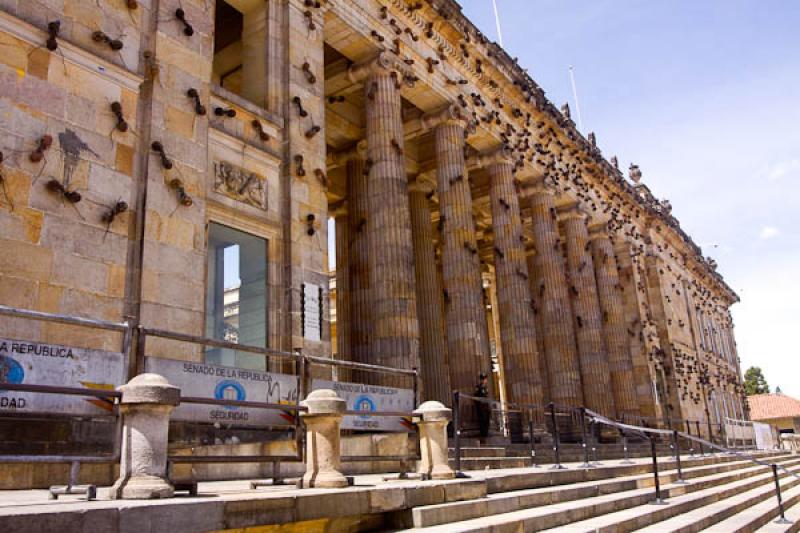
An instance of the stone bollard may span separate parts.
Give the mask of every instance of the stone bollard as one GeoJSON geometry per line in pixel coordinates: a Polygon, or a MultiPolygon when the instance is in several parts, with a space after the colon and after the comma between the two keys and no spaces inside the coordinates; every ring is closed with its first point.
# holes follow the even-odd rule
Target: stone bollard
{"type": "Polygon", "coordinates": [[[421,459],[418,472],[432,479],[451,479],[455,477],[454,471],[449,467],[448,456],[447,426],[451,416],[451,409],[436,401],[427,401],[420,405],[418,409],[413,412],[419,431],[421,459]]]}
{"type": "Polygon", "coordinates": [[[157,374],[145,373],[137,376],[116,389],[122,393],[120,413],[123,418],[123,431],[120,470],[120,477],[114,485],[112,491],[112,497],[124,499],[148,499],[173,497],[174,489],[166,477],[168,433],[170,414],[180,401],[180,389],[168,383],[165,378],[157,374]]]}
{"type": "Polygon", "coordinates": [[[320,389],[311,392],[300,405],[307,407],[309,411],[301,412],[300,415],[306,427],[306,472],[302,479],[302,488],[335,488],[348,486],[348,482],[344,475],[339,471],[341,454],[340,445],[340,426],[346,406],[346,401],[338,397],[334,390],[320,389]]]}

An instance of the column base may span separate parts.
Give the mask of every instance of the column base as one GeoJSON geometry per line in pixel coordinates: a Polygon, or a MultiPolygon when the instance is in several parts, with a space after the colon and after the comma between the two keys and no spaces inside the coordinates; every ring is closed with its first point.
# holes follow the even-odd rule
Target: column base
{"type": "Polygon", "coordinates": [[[124,482],[118,492],[118,499],[153,499],[170,498],[174,496],[174,487],[167,481],[162,478],[155,476],[145,476],[132,477],[124,482]]]}
{"type": "Polygon", "coordinates": [[[449,466],[441,465],[433,468],[429,475],[430,479],[435,480],[439,480],[454,479],[456,476],[454,472],[449,466]]]}
{"type": "Polygon", "coordinates": [[[348,480],[344,475],[337,471],[331,471],[327,472],[308,473],[302,477],[302,488],[340,488],[348,486],[348,480]]]}

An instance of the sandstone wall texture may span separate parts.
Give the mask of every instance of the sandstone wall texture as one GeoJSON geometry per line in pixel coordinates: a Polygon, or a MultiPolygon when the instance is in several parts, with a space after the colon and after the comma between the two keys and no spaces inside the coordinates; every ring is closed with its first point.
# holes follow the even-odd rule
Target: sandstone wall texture
{"type": "MultiPolygon", "coordinates": [[[[747,418],[730,308],[739,299],[681,227],[668,202],[654,198],[634,164],[627,178],[598,152],[594,133],[586,140],[574,127],[567,108],[559,112],[515,61],[464,18],[453,0],[365,2],[281,0],[10,1],[0,2],[0,305],[116,321],[192,335],[207,335],[208,228],[215,223],[264,239],[263,254],[265,323],[257,325],[268,348],[328,357],[333,353],[330,304],[337,305],[336,350],[340,359],[419,370],[424,398],[450,403],[452,389],[473,393],[480,371],[492,374],[491,397],[522,404],[584,406],[633,420],[701,420],[705,431],[725,418],[747,418]],[[333,303],[328,296],[330,277],[336,276],[338,294],[333,303]],[[319,307],[310,308],[306,296],[320,294],[319,307]],[[335,246],[328,224],[335,217],[335,246]]],[[[0,337],[119,351],[120,335],[44,322],[2,317],[0,337]]],[[[207,357],[202,346],[150,337],[139,354],[200,362],[207,357]]],[[[361,371],[339,372],[339,378],[410,388],[410,379],[361,371]]],[[[293,373],[293,366],[267,357],[265,369],[293,373]]],[[[314,364],[312,376],[331,377],[330,367],[314,364]]],[[[143,370],[142,358],[131,356],[130,375],[143,370]]],[[[22,429],[9,433],[8,444],[26,441],[22,429]]]]}

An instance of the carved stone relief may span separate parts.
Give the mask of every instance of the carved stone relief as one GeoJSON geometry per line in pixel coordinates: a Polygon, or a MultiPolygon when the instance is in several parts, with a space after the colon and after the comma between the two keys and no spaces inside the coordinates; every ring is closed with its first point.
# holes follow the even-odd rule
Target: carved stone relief
{"type": "Polygon", "coordinates": [[[223,161],[214,161],[214,190],[235,200],[243,202],[265,210],[267,209],[265,178],[255,173],[223,161]]]}

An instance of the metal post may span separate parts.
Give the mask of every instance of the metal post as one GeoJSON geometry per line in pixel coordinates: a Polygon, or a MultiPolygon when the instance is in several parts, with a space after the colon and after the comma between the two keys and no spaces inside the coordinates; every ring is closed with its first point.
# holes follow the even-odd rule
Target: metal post
{"type": "Polygon", "coordinates": [[[623,451],[624,458],[621,464],[633,464],[634,462],[630,460],[628,446],[627,437],[624,432],[620,428],[620,432],[622,436],[623,451]]]}
{"type": "Polygon", "coordinates": [[[558,425],[556,420],[555,409],[555,404],[551,402],[548,406],[550,410],[550,415],[553,432],[553,440],[554,460],[555,462],[552,469],[564,469],[565,467],[560,464],[560,438],[558,425]]]}
{"type": "Polygon", "coordinates": [[[656,505],[664,505],[667,503],[662,499],[661,494],[657,460],[656,447],[654,436],[650,435],[649,440],[650,438],[652,461],[653,471],[655,486],[655,500],[649,503],[656,505]]]}
{"type": "Polygon", "coordinates": [[[687,482],[683,479],[680,455],[679,435],[677,430],[673,430],[673,434],[672,436],[675,446],[676,452],[675,456],[678,476],[678,480],[674,482],[677,484],[687,484],[687,482]]]}
{"type": "Polygon", "coordinates": [[[579,407],[578,410],[580,418],[580,424],[582,436],[582,445],[584,458],[584,462],[581,466],[581,468],[591,468],[592,466],[589,461],[586,424],[585,419],[585,407],[579,407]]]}
{"type": "Polygon", "coordinates": [[[532,465],[534,468],[538,468],[536,461],[535,441],[534,436],[534,424],[531,416],[529,416],[528,427],[529,431],[530,447],[530,453],[532,461],[532,465]]]}
{"type": "MultiPolygon", "coordinates": [[[[702,438],[700,430],[700,421],[698,420],[694,423],[696,423],[696,427],[697,433],[699,439],[703,439],[702,438]]],[[[698,442],[699,450],[700,455],[703,456],[704,455],[704,451],[702,442],[698,442]]],[[[711,440],[710,433],[709,434],[709,441],[711,440]]],[[[709,429],[710,431],[710,427],[709,425],[709,429]]]]}
{"type": "MultiPolygon", "coordinates": [[[[694,456],[694,442],[692,438],[688,439],[690,448],[689,450],[690,454],[690,458],[694,456]]],[[[685,426],[686,425],[687,434],[691,437],[691,425],[689,420],[686,420],[685,426]]]]}
{"type": "Polygon", "coordinates": [[[599,466],[603,466],[598,462],[597,455],[597,451],[598,437],[599,431],[597,428],[599,427],[594,418],[592,418],[589,432],[592,444],[592,455],[593,461],[592,466],[596,467],[599,466]]]}
{"type": "Polygon", "coordinates": [[[778,503],[780,516],[778,520],[775,521],[775,523],[780,524],[791,524],[792,522],[788,520],[785,516],[784,509],[779,481],[778,470],[777,464],[772,463],[771,467],[772,469],[778,503]]]}
{"type": "Polygon", "coordinates": [[[461,443],[460,439],[461,435],[460,412],[460,391],[453,391],[453,425],[454,447],[455,462],[456,478],[467,478],[468,476],[461,471],[461,443]]]}

